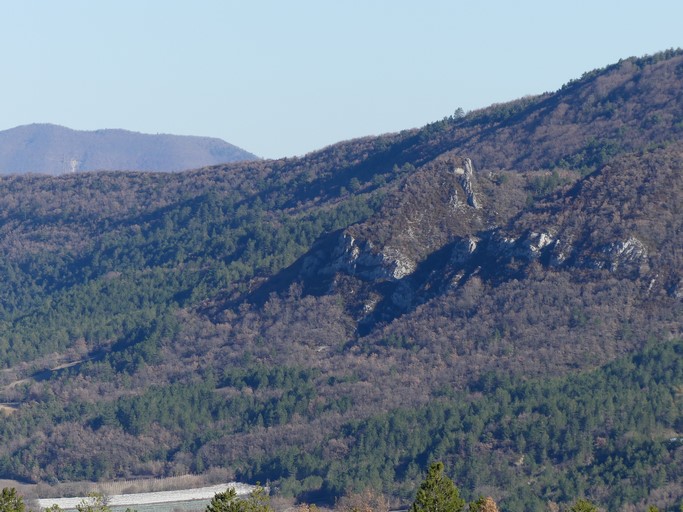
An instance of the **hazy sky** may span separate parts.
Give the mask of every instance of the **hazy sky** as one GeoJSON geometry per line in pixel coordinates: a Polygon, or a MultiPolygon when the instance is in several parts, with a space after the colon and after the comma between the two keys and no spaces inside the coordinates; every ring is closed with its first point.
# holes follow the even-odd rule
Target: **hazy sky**
{"type": "Polygon", "coordinates": [[[683,46],[683,3],[679,0],[558,1],[546,0],[411,0],[1,0],[0,31],[3,109],[0,130],[43,121],[79,129],[120,128],[149,133],[168,133],[219,137],[266,158],[300,155],[344,139],[417,127],[450,115],[458,107],[469,110],[531,94],[554,90],[582,73],[626,58],[683,46]]]}

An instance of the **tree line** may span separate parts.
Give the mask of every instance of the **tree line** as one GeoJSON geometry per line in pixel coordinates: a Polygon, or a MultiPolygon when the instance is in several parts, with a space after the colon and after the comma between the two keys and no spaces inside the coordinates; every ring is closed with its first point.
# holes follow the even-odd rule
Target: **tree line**
{"type": "MultiPolygon", "coordinates": [[[[430,465],[424,478],[418,487],[409,510],[413,512],[498,512],[498,505],[492,497],[483,495],[468,503],[460,496],[460,491],[454,482],[444,472],[446,467],[438,460],[430,465]]],[[[216,493],[206,507],[204,512],[274,512],[266,487],[257,486],[247,497],[238,497],[234,488],[229,488],[225,491],[216,493]]],[[[365,488],[361,493],[347,494],[335,503],[334,512],[390,512],[389,502],[383,495],[369,488],[365,488]]],[[[24,501],[14,488],[4,488],[0,496],[0,512],[26,512],[24,501]]],[[[107,497],[101,494],[91,494],[76,506],[77,512],[112,512],[107,497]]],[[[599,508],[583,496],[564,508],[563,512],[599,512],[599,508]]],[[[297,512],[317,512],[318,508],[315,504],[300,503],[297,508],[297,512]]],[[[43,510],[50,512],[62,512],[61,508],[56,504],[43,510]]],[[[649,506],[646,512],[660,512],[656,506],[649,506]]],[[[125,512],[137,512],[129,508],[125,512]]],[[[683,501],[678,509],[683,510],[683,501]]]]}

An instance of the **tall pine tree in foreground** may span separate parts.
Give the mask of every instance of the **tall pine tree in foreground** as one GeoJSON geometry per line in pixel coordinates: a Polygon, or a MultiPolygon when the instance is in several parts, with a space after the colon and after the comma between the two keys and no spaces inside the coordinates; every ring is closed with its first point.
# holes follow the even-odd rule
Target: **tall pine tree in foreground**
{"type": "Polygon", "coordinates": [[[458,489],[452,480],[443,474],[444,466],[442,462],[435,462],[430,465],[427,475],[417,492],[415,500],[412,505],[411,512],[460,512],[464,509],[465,501],[460,497],[458,489]]]}
{"type": "Polygon", "coordinates": [[[0,494],[0,512],[25,512],[25,507],[22,497],[17,493],[16,489],[12,488],[3,488],[0,494]]]}

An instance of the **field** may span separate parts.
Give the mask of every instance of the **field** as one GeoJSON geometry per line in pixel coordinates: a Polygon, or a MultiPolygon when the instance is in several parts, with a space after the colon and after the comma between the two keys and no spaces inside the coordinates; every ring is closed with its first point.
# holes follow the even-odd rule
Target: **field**
{"type": "MultiPolygon", "coordinates": [[[[140,511],[169,511],[178,509],[187,510],[203,509],[208,502],[216,493],[225,491],[229,487],[235,488],[238,495],[247,494],[253,490],[254,486],[232,482],[228,483],[193,489],[112,495],[108,497],[108,504],[115,510],[124,510],[129,507],[140,511]]],[[[86,497],[69,497],[67,498],[41,498],[36,500],[38,505],[43,509],[55,504],[64,509],[74,509],[86,497]]]]}

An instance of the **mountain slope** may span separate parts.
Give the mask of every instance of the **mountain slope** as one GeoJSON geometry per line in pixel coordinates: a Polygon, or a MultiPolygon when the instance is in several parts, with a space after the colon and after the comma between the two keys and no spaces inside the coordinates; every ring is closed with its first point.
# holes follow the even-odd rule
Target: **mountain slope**
{"type": "Polygon", "coordinates": [[[219,139],[159,134],[153,135],[117,130],[77,131],[51,124],[34,124],[18,127],[0,132],[0,174],[32,173],[61,174],[77,171],[123,170],[160,171],[177,171],[228,162],[257,159],[253,155],[219,139]]]}
{"type": "Polygon", "coordinates": [[[429,460],[444,460],[467,498],[490,493],[508,510],[538,510],[585,495],[611,510],[651,504],[671,507],[682,499],[683,428],[681,322],[683,315],[681,224],[683,135],[678,129],[683,86],[680,51],[652,57],[628,60],[589,74],[558,91],[434,123],[421,129],[339,143],[301,158],[231,164],[175,174],[87,173],[56,177],[18,176],[0,178],[0,363],[0,400],[8,413],[0,422],[0,476],[37,481],[123,478],[205,471],[215,466],[226,467],[239,479],[270,482],[276,492],[329,501],[366,486],[384,489],[400,506],[411,496],[429,460]],[[609,117],[601,109],[607,97],[612,104],[609,117]],[[641,122],[653,112],[662,122],[641,122]]]}
{"type": "Polygon", "coordinates": [[[586,73],[579,79],[571,81],[558,91],[525,98],[471,112],[467,116],[446,118],[424,127],[409,153],[412,162],[424,162],[452,148],[471,158],[477,168],[489,171],[504,169],[527,170],[571,168],[586,172],[606,163],[614,155],[680,139],[683,128],[683,98],[680,92],[680,82],[683,77],[683,57],[680,50],[670,50],[650,57],[624,59],[618,63],[586,73]]]}

